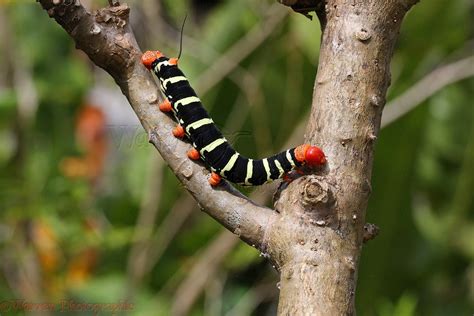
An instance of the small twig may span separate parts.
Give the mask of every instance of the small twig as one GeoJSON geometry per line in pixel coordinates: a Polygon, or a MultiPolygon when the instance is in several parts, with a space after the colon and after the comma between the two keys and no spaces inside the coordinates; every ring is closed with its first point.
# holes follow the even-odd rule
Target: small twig
{"type": "Polygon", "coordinates": [[[231,249],[237,244],[238,240],[234,235],[226,231],[223,231],[204,252],[199,255],[200,259],[194,266],[183,283],[179,287],[177,290],[173,301],[171,314],[176,316],[183,315],[187,315],[194,302],[209,278],[224,259],[229,249],[231,249]]]}
{"type": "Polygon", "coordinates": [[[155,155],[151,155],[149,163],[147,185],[146,183],[138,218],[134,230],[133,238],[134,242],[129,252],[127,272],[128,278],[128,283],[126,299],[131,300],[134,294],[134,290],[142,280],[145,273],[145,268],[147,263],[152,241],[151,237],[156,219],[159,209],[159,202],[160,202],[163,173],[163,163],[161,159],[155,155]]]}
{"type": "Polygon", "coordinates": [[[218,271],[213,277],[208,279],[208,281],[205,286],[204,315],[211,316],[217,316],[222,315],[223,299],[224,290],[227,277],[227,274],[223,271],[218,271]]]}
{"type": "Polygon", "coordinates": [[[239,41],[227,50],[226,54],[214,62],[202,76],[200,81],[195,86],[197,91],[209,90],[208,86],[213,86],[229,74],[232,70],[236,68],[239,63],[249,55],[269,37],[273,32],[275,28],[287,15],[289,11],[281,10],[280,4],[273,4],[268,11],[268,20],[263,23],[263,27],[259,24],[257,25],[251,30],[239,41]]]}
{"type": "Polygon", "coordinates": [[[232,309],[227,312],[225,316],[251,315],[254,311],[262,302],[267,301],[271,299],[276,299],[278,295],[277,286],[274,281],[260,280],[252,287],[248,290],[232,308],[232,309]]]}
{"type": "Polygon", "coordinates": [[[470,56],[457,61],[443,66],[436,69],[427,75],[418,82],[412,86],[403,94],[387,104],[386,108],[383,113],[381,125],[382,127],[386,127],[416,107],[431,96],[445,87],[458,81],[474,76],[474,56],[470,56]]]}
{"type": "Polygon", "coordinates": [[[182,226],[192,213],[193,210],[197,208],[195,200],[189,194],[185,193],[176,202],[171,209],[149,242],[149,246],[147,262],[143,269],[143,273],[145,274],[149,273],[161,258],[161,257],[179,231],[182,226]]]}

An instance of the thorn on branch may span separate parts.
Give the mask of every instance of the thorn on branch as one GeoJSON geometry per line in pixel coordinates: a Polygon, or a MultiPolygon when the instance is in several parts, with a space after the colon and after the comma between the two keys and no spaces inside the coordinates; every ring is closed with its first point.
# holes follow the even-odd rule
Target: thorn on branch
{"type": "Polygon", "coordinates": [[[364,226],[363,241],[365,243],[373,239],[378,235],[380,230],[379,227],[374,224],[368,223],[367,222],[364,226]]]}

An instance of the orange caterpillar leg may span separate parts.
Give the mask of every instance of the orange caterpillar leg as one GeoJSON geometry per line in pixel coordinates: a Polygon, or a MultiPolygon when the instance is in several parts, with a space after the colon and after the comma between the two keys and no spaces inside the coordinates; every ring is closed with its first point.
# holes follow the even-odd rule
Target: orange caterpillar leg
{"type": "Polygon", "coordinates": [[[291,176],[287,173],[284,173],[282,178],[284,182],[285,181],[287,183],[291,183],[293,180],[291,176]]]}
{"type": "Polygon", "coordinates": [[[193,148],[191,149],[187,152],[188,159],[189,158],[192,160],[196,160],[200,159],[200,154],[195,148],[193,148]]]}
{"type": "Polygon", "coordinates": [[[210,185],[214,187],[218,185],[221,181],[221,179],[222,179],[220,175],[214,172],[212,172],[210,177],[209,180],[210,185]]]}
{"type": "Polygon", "coordinates": [[[172,132],[175,137],[179,138],[183,138],[185,134],[184,128],[180,125],[177,125],[173,130],[172,132]]]}
{"type": "Polygon", "coordinates": [[[170,65],[177,65],[178,63],[178,58],[170,58],[168,62],[170,65]]]}
{"type": "Polygon", "coordinates": [[[159,105],[159,109],[163,112],[168,112],[172,111],[172,106],[169,100],[167,99],[166,99],[161,103],[159,105]]]}
{"type": "Polygon", "coordinates": [[[295,172],[300,175],[304,175],[305,174],[304,170],[301,169],[301,168],[297,168],[296,167],[295,172]]]}

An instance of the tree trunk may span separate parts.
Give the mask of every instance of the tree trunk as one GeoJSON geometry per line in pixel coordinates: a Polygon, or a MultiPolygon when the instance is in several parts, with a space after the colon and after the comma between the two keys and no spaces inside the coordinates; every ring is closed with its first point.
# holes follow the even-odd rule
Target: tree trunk
{"type": "Polygon", "coordinates": [[[306,177],[290,185],[281,195],[276,206],[282,217],[269,228],[268,247],[281,272],[281,291],[278,311],[279,315],[355,315],[354,301],[358,264],[364,236],[365,213],[371,188],[370,184],[374,147],[378,132],[387,89],[390,83],[390,62],[402,19],[409,7],[408,1],[351,1],[335,0],[327,2],[325,12],[319,12],[323,26],[323,31],[318,72],[315,83],[311,115],[305,137],[307,142],[321,146],[328,157],[328,166],[323,175],[306,177]]]}

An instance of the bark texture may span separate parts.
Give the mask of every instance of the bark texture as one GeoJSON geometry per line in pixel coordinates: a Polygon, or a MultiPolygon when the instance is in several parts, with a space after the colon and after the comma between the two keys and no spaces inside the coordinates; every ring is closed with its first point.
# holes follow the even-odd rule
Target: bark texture
{"type": "MultiPolygon", "coordinates": [[[[415,0],[343,0],[313,1],[323,28],[323,36],[310,120],[306,132],[306,141],[322,147],[327,155],[329,163],[322,174],[302,176],[280,191],[275,205],[276,211],[256,205],[226,184],[214,190],[207,183],[208,172],[204,167],[187,159],[186,154],[189,145],[170,136],[173,122],[156,108],[160,100],[159,90],[149,72],[140,63],[141,52],[128,23],[129,7],[110,0],[110,6],[92,13],[84,9],[78,0],[38,0],[43,7],[74,39],[77,47],[85,52],[93,62],[111,74],[135,111],[153,144],[179,179],[206,212],[249,244],[259,249],[281,273],[279,315],[355,315],[354,300],[358,261],[363,241],[372,238],[376,229],[364,230],[366,208],[371,188],[370,183],[374,145],[380,126],[380,120],[390,79],[389,63],[402,19],[415,0]]],[[[312,8],[310,0],[284,0],[284,4],[294,7],[300,5],[312,8]]]]}
{"type": "Polygon", "coordinates": [[[325,174],[321,176],[308,176],[292,184],[281,195],[276,207],[282,216],[270,226],[268,236],[270,257],[274,258],[281,271],[281,290],[279,308],[279,315],[355,315],[354,301],[358,262],[364,238],[365,212],[371,190],[370,184],[374,147],[378,132],[387,89],[390,83],[390,61],[403,17],[414,1],[386,0],[361,1],[333,0],[326,3],[325,12],[317,12],[324,15],[323,33],[318,72],[314,88],[312,110],[305,137],[307,142],[321,146],[328,157],[328,164],[325,174]]]}

